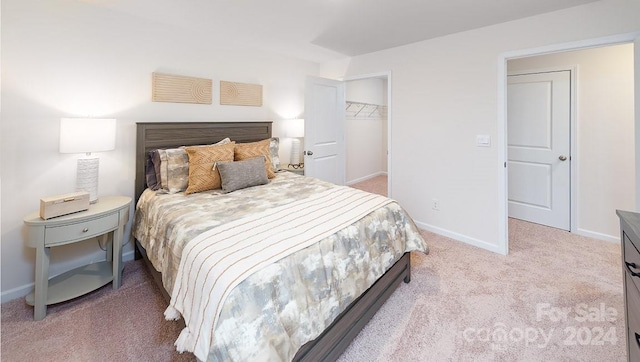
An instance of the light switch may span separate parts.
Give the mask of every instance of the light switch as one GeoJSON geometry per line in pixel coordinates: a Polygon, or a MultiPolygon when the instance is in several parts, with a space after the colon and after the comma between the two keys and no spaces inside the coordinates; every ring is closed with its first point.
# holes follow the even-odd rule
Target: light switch
{"type": "Polygon", "coordinates": [[[491,145],[491,139],[490,135],[477,135],[476,138],[476,145],[479,147],[490,147],[491,145]]]}

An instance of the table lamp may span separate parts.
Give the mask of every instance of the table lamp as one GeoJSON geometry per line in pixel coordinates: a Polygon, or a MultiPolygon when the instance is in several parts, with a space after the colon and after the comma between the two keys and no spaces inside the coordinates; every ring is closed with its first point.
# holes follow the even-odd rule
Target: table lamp
{"type": "Polygon", "coordinates": [[[116,126],[116,119],[69,118],[62,118],[60,122],[60,134],[59,153],[86,153],[84,157],[78,159],[77,164],[77,178],[76,191],[88,191],[90,203],[96,203],[98,200],[97,194],[99,171],[99,158],[91,154],[93,152],[99,152],[115,150],[116,126]]]}
{"type": "Polygon", "coordinates": [[[301,149],[301,143],[299,138],[304,137],[304,119],[294,119],[288,121],[286,125],[285,132],[285,137],[292,138],[291,157],[289,166],[296,168],[300,168],[304,165],[300,163],[301,149]]]}

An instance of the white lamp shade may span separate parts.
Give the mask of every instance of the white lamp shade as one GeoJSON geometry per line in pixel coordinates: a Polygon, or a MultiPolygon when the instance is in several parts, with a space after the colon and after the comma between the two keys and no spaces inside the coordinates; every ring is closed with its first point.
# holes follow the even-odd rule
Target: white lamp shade
{"type": "Polygon", "coordinates": [[[72,118],[62,118],[60,124],[60,134],[59,153],[84,153],[110,151],[115,149],[116,129],[116,119],[110,119],[72,118]]]}
{"type": "Polygon", "coordinates": [[[285,137],[292,138],[297,138],[304,137],[304,119],[293,119],[287,121],[285,127],[285,137]]]}

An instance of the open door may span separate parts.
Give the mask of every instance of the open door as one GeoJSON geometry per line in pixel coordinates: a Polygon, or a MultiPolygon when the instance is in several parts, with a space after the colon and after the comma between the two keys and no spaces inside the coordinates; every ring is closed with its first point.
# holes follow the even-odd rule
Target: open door
{"type": "Polygon", "coordinates": [[[565,230],[570,230],[571,191],[570,186],[570,138],[571,103],[570,70],[561,71],[508,75],[507,98],[508,190],[508,216],[565,230]]]}
{"type": "Polygon", "coordinates": [[[313,177],[340,185],[345,184],[345,152],[344,141],[345,101],[345,84],[341,81],[307,76],[305,94],[305,150],[304,155],[305,175],[313,177]]]}
{"type": "Polygon", "coordinates": [[[636,211],[640,211],[640,37],[637,37],[634,41],[634,76],[635,118],[635,153],[636,157],[635,162],[636,170],[636,211]]]}

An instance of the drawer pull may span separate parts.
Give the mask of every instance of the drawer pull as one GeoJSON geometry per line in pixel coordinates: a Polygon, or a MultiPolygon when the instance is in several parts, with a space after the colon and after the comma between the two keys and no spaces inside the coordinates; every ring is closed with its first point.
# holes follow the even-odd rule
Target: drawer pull
{"type": "Polygon", "coordinates": [[[85,228],[81,231],[84,233],[88,232],[90,230],[87,228],[85,228]]]}
{"type": "Polygon", "coordinates": [[[635,272],[630,269],[632,268],[636,269],[638,268],[635,263],[629,263],[625,261],[626,266],[628,270],[631,274],[632,276],[636,277],[640,277],[640,273],[635,272]]]}

